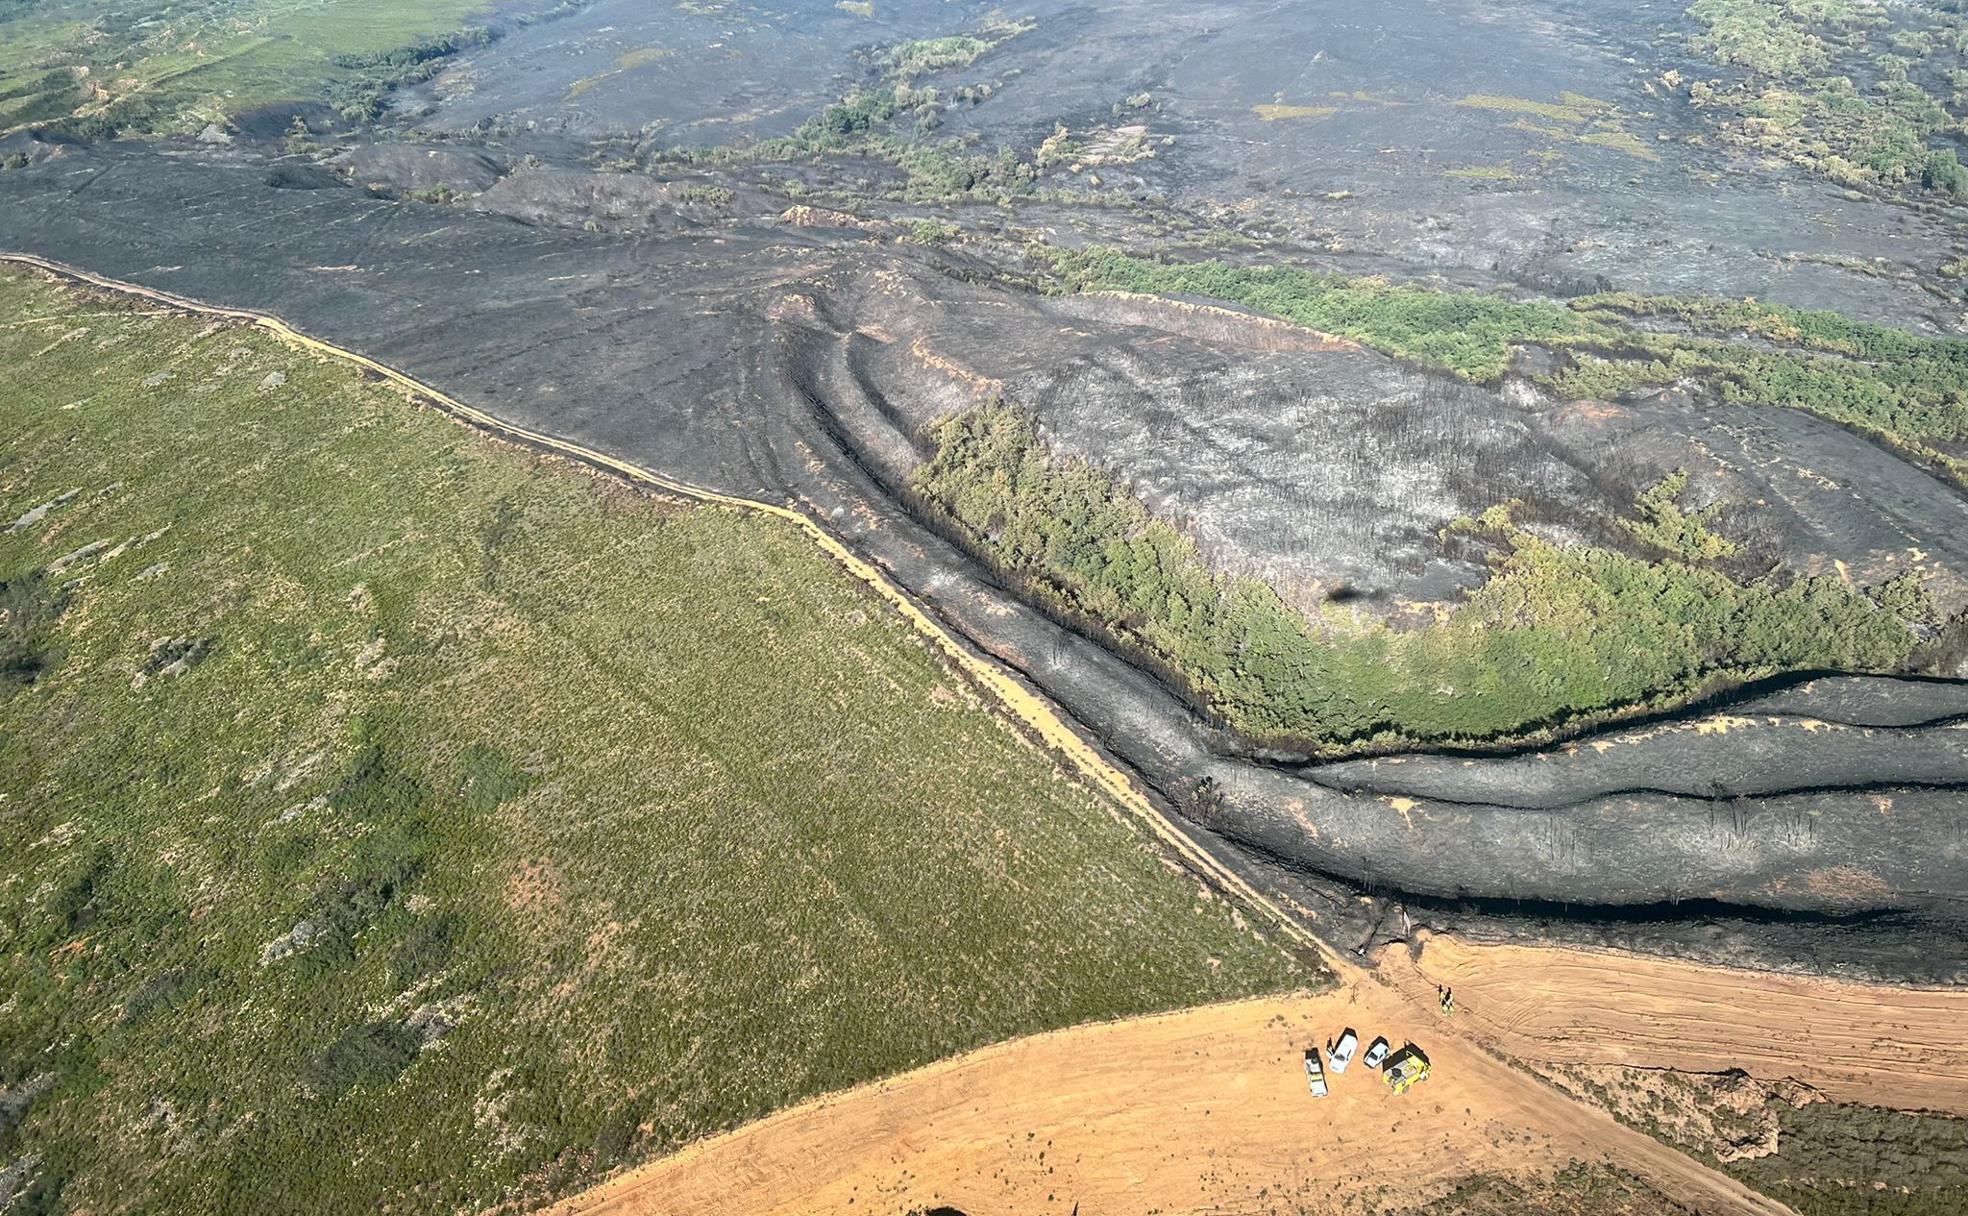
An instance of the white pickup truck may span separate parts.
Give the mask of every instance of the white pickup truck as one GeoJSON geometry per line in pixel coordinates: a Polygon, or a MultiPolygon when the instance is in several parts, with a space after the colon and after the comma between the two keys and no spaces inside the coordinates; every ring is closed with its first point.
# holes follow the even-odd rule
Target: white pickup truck
{"type": "Polygon", "coordinates": [[[1350,1027],[1345,1029],[1332,1049],[1330,1060],[1330,1070],[1335,1076],[1343,1074],[1351,1063],[1358,1048],[1358,1038],[1356,1032],[1350,1027]]]}
{"type": "Polygon", "coordinates": [[[1328,1086],[1317,1048],[1308,1048],[1305,1053],[1304,1066],[1308,1076],[1310,1092],[1315,1097],[1323,1098],[1329,1093],[1328,1086]]]}

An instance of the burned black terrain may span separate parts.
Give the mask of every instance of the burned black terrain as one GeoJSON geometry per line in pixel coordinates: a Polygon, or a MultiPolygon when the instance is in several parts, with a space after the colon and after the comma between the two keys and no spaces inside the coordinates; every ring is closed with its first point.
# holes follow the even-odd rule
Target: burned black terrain
{"type": "MultiPolygon", "coordinates": [[[[1568,0],[1522,5],[948,4],[658,6],[602,0],[461,54],[398,97],[382,127],[212,146],[178,143],[40,144],[0,176],[0,245],[213,303],[265,310],[508,418],[705,487],[803,507],[896,577],[972,645],[1012,666],[1139,775],[1223,857],[1301,907],[1334,942],[1353,949],[1426,923],[1924,980],[1962,979],[1968,696],[1959,657],[1968,575],[1960,390],[1913,386],[1870,421],[1871,396],[1801,403],[1658,354],[1673,319],[1641,309],[1607,334],[1506,334],[1493,374],[1426,343],[1487,325],[1483,314],[1414,339],[1369,310],[1310,327],[1211,291],[1128,293],[1061,273],[1062,257],[1095,245],[1247,269],[1287,265],[1348,276],[1346,291],[1423,312],[1457,289],[1572,323],[1592,293],[1743,297],[1916,333],[1929,359],[1952,359],[1962,324],[1963,211],[1943,187],[1828,179],[1808,166],[1743,149],[1685,82],[1741,73],[1700,59],[1679,9],[1568,0]],[[1267,589],[1319,643],[1384,647],[1357,677],[1382,715],[1347,733],[1254,729],[1151,632],[1160,606],[1102,617],[1051,569],[1008,557],[1003,518],[972,526],[924,480],[946,420],[1004,407],[1019,411],[1058,468],[1103,470],[1139,512],[1192,544],[1198,576],[1267,589]],[[1643,573],[1695,601],[1740,603],[1733,629],[1786,589],[1843,649],[1784,648],[1785,627],[1744,656],[1580,699],[1583,674],[1519,720],[1400,718],[1405,701],[1481,705],[1573,661],[1565,638],[1591,618],[1540,617],[1525,661],[1457,681],[1407,654],[1438,629],[1444,654],[1519,617],[1467,621],[1512,554],[1593,554],[1594,588],[1643,573]],[[1604,392],[1567,391],[1567,369],[1659,357],[1664,371],[1604,392]]],[[[1814,342],[1821,322],[1782,312],[1699,338],[1779,360],[1783,374],[1890,377],[1893,361],[1814,342]]],[[[1562,557],[1520,571],[1535,600],[1562,557]]]]}

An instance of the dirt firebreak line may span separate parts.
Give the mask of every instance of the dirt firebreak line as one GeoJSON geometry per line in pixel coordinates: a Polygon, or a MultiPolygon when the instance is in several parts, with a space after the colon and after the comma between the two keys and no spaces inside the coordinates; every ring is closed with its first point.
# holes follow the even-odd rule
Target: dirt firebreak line
{"type": "Polygon", "coordinates": [[[998,663],[968,648],[880,569],[857,554],[811,516],[795,508],[729,494],[683,482],[582,445],[500,419],[373,358],[305,334],[275,316],[255,310],[209,304],[155,288],[113,279],[33,254],[0,251],[0,263],[12,263],[108,291],[142,298],[180,311],[252,324],[303,350],[358,366],[476,428],[574,459],[683,498],[767,516],[792,525],[844,569],[883,598],[954,665],[1098,790],[1117,801],[1161,842],[1198,873],[1270,920],[1283,935],[1341,968],[1351,969],[1296,919],[1196,843],[1163,815],[1135,782],[1109,760],[1044,699],[998,663]]]}

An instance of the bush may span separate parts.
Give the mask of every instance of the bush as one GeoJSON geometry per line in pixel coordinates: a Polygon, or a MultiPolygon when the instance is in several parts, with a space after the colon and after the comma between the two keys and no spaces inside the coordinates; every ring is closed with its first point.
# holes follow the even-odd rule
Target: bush
{"type": "Polygon", "coordinates": [[[1940,150],[1929,154],[1922,175],[1922,183],[1930,189],[1947,193],[1956,198],[1968,198],[1968,168],[1964,168],[1954,150],[1940,150]]]}

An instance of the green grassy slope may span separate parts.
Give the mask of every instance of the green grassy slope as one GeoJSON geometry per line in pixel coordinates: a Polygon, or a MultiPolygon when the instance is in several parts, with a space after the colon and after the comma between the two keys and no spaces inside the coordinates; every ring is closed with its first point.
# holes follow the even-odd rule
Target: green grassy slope
{"type": "Polygon", "coordinates": [[[1803,1216],[1940,1216],[1968,1211],[1968,1120],[1887,1110],[1853,1104],[1825,1102],[1795,1107],[1779,1106],[1780,1134],[1776,1154],[1726,1163],[1720,1167],[1755,1188],[1787,1204],[1803,1216]]]}
{"type": "Polygon", "coordinates": [[[359,91],[384,66],[359,62],[442,37],[488,6],[482,0],[200,0],[149,10],[94,0],[28,0],[0,6],[0,132],[27,125],[54,126],[83,134],[198,131],[205,124],[276,102],[323,100],[351,87],[359,91]]]}
{"type": "Polygon", "coordinates": [[[447,1212],[566,1190],[616,1160],[653,1153],[797,1099],[1020,1032],[1288,986],[1312,979],[1168,868],[1107,808],[978,705],[902,624],[787,528],[720,510],[674,507],[486,439],[252,330],[152,314],[19,276],[0,276],[0,992],[0,1170],[27,1159],[35,1191],[25,1208],[128,1212],[447,1212]]]}

